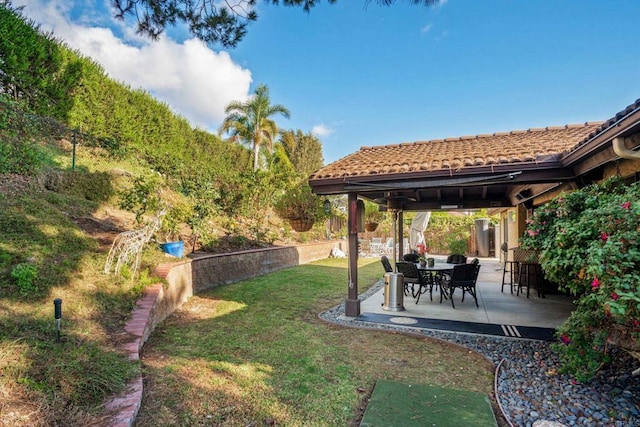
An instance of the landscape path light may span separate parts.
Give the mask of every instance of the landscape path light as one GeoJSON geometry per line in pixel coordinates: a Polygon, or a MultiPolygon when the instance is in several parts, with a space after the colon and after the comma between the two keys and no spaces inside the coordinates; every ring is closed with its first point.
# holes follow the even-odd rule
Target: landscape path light
{"type": "Polygon", "coordinates": [[[61,327],[62,309],[62,299],[58,298],[54,300],[54,317],[56,321],[57,335],[56,342],[60,342],[60,331],[61,327]]]}

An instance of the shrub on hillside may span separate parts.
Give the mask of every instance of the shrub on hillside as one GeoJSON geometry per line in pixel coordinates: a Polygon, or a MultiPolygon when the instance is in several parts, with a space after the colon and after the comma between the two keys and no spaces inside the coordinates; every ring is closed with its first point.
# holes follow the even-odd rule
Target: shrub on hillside
{"type": "Polygon", "coordinates": [[[11,173],[27,175],[35,175],[46,161],[46,156],[38,142],[43,138],[46,131],[39,120],[32,115],[19,103],[11,100],[0,93],[0,173],[11,173]]]}
{"type": "Polygon", "coordinates": [[[12,268],[11,275],[15,282],[21,296],[28,296],[36,293],[39,289],[36,282],[36,279],[38,275],[37,269],[34,265],[27,263],[21,263],[12,268]]]}
{"type": "Polygon", "coordinates": [[[100,202],[108,200],[114,193],[112,182],[112,178],[107,172],[96,172],[64,170],[49,170],[42,174],[42,183],[46,189],[60,193],[76,196],[92,201],[100,202]]]}

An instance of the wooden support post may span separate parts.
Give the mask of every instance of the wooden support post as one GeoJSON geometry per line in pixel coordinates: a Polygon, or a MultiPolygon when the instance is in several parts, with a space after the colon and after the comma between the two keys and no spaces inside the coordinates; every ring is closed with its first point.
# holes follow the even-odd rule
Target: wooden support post
{"type": "Polygon", "coordinates": [[[397,260],[402,260],[404,253],[404,240],[403,235],[404,227],[403,212],[401,209],[398,213],[398,223],[396,241],[398,245],[398,251],[397,260]]]}
{"type": "Polygon", "coordinates": [[[357,212],[357,193],[349,193],[348,196],[348,281],[348,297],[345,304],[345,316],[356,317],[360,315],[360,301],[358,298],[358,279],[357,275],[358,257],[358,235],[357,212]]]}

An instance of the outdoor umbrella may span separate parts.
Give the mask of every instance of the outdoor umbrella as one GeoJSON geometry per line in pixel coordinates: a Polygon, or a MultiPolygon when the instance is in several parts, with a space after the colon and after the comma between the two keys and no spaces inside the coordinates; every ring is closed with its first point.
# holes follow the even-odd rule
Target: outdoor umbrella
{"type": "Polygon", "coordinates": [[[424,231],[429,223],[431,212],[427,211],[428,212],[418,212],[412,221],[410,231],[409,237],[409,241],[410,249],[415,249],[418,244],[425,243],[424,235],[424,231]]]}

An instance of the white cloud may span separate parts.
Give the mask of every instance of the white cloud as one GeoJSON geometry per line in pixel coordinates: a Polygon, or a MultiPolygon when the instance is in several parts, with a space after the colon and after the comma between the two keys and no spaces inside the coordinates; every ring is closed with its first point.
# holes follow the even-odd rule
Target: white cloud
{"type": "Polygon", "coordinates": [[[448,37],[448,30],[444,30],[434,39],[438,42],[439,42],[448,37]]]}
{"type": "MultiPolygon", "coordinates": [[[[151,93],[158,99],[170,105],[174,110],[188,119],[194,125],[215,131],[224,118],[224,108],[232,100],[242,101],[248,98],[252,79],[250,71],[235,63],[227,52],[215,52],[196,39],[189,39],[180,44],[164,36],[156,41],[138,38],[135,45],[126,43],[115,35],[111,28],[75,24],[69,20],[72,2],[33,0],[14,1],[15,6],[25,5],[24,14],[40,24],[43,30],[51,31],[68,45],[101,64],[111,77],[135,88],[141,88],[151,93]]],[[[133,37],[130,29],[123,29],[126,37],[133,37]]]]}
{"type": "Polygon", "coordinates": [[[431,29],[433,25],[431,23],[421,28],[420,32],[423,33],[428,33],[431,29]]]}
{"type": "Polygon", "coordinates": [[[319,137],[324,137],[330,135],[334,133],[334,129],[329,127],[324,124],[320,124],[316,125],[312,128],[311,132],[315,135],[319,137]]]}

